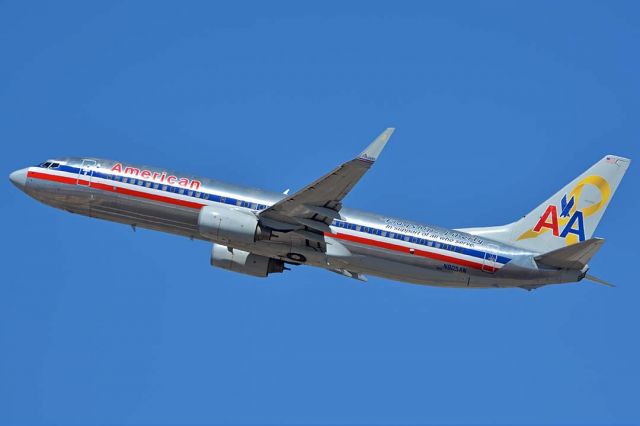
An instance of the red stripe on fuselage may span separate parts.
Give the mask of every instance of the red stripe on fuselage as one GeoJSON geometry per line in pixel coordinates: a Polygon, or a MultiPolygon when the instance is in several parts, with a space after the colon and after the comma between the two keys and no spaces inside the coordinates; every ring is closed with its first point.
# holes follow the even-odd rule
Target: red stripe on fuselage
{"type": "Polygon", "coordinates": [[[488,272],[494,272],[498,269],[490,266],[464,259],[457,258],[433,252],[417,249],[413,249],[413,253],[411,252],[412,248],[400,245],[342,233],[333,234],[324,232],[324,235],[329,237],[377,247],[399,252],[404,253],[411,254],[445,262],[459,265],[481,270],[483,269],[488,272]]]}
{"type": "Polygon", "coordinates": [[[105,191],[147,199],[195,209],[199,209],[206,204],[173,198],[171,197],[144,192],[98,182],[72,178],[44,173],[28,171],[28,177],[37,179],[57,182],[66,184],[75,185],[79,183],[82,185],[97,189],[105,191]]]}
{"type": "MultiPolygon", "coordinates": [[[[205,206],[206,204],[177,199],[171,197],[144,192],[102,183],[67,177],[32,171],[28,171],[28,177],[31,178],[73,185],[80,184],[105,191],[147,199],[195,209],[199,209],[205,206]]],[[[324,233],[326,236],[403,253],[411,254],[411,248],[404,246],[348,234],[340,233],[335,234],[329,233],[324,233]]],[[[475,269],[484,270],[488,272],[495,272],[497,268],[464,259],[457,258],[437,253],[426,251],[419,249],[414,249],[413,255],[420,256],[475,269]]]]}
{"type": "Polygon", "coordinates": [[[187,200],[177,199],[161,195],[154,194],[111,185],[96,182],[92,182],[91,185],[92,188],[100,189],[105,191],[137,197],[181,206],[196,209],[202,208],[205,204],[188,201],[187,200]]]}
{"type": "MultiPolygon", "coordinates": [[[[78,181],[78,178],[72,178],[44,173],[32,171],[28,171],[27,178],[33,178],[43,180],[47,180],[62,183],[75,185],[78,181]]],[[[89,181],[79,180],[83,184],[88,185],[89,181]]]]}

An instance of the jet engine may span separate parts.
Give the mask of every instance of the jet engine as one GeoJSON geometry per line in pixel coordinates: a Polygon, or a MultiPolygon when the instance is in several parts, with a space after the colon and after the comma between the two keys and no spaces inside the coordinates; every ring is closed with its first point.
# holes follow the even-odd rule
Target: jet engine
{"type": "Polygon", "coordinates": [[[232,206],[220,204],[203,207],[200,211],[198,219],[198,227],[199,231],[204,237],[227,244],[240,243],[249,244],[259,240],[269,239],[271,236],[271,232],[262,228],[259,224],[257,216],[249,211],[232,206]]]}
{"type": "Polygon", "coordinates": [[[211,257],[211,265],[221,268],[236,272],[259,277],[265,277],[271,273],[281,273],[286,269],[282,260],[275,259],[251,253],[237,249],[231,249],[226,246],[214,243],[212,248],[211,257]]]}

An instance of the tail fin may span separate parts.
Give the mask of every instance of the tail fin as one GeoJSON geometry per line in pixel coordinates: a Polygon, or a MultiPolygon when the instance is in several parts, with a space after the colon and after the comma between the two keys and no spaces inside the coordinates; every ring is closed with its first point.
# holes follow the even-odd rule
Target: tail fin
{"type": "Polygon", "coordinates": [[[632,160],[612,155],[607,155],[570,183],[521,219],[508,225],[492,227],[461,229],[463,231],[527,249],[540,253],[544,253],[590,239],[594,232],[620,182],[632,160]]]}

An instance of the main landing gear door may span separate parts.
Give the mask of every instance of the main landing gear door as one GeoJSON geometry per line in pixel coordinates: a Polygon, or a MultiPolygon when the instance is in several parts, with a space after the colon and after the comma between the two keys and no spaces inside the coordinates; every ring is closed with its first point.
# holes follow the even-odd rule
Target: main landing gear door
{"type": "Polygon", "coordinates": [[[77,181],[77,185],[83,186],[87,186],[87,187],[91,186],[91,180],[93,172],[91,168],[96,166],[97,162],[94,160],[83,159],[78,176],[77,181]]]}
{"type": "Polygon", "coordinates": [[[496,272],[497,268],[497,255],[498,247],[493,244],[488,244],[485,248],[485,253],[482,267],[482,271],[492,274],[496,272]]]}

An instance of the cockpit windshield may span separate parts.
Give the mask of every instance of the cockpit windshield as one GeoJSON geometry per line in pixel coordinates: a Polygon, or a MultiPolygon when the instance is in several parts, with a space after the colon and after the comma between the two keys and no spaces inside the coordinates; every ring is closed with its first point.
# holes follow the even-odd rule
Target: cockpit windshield
{"type": "Polygon", "coordinates": [[[39,167],[45,168],[49,168],[54,169],[59,167],[60,165],[60,163],[52,161],[47,161],[45,162],[40,164],[39,167]]]}

